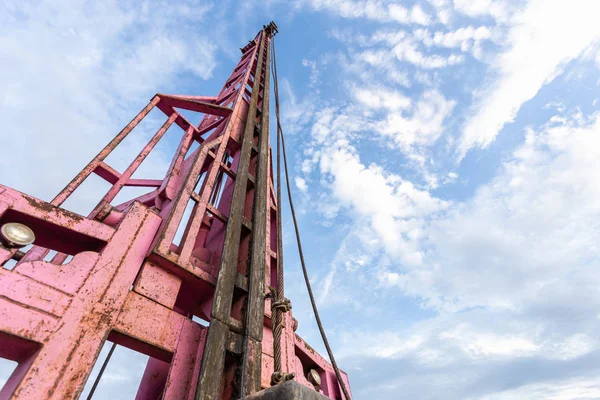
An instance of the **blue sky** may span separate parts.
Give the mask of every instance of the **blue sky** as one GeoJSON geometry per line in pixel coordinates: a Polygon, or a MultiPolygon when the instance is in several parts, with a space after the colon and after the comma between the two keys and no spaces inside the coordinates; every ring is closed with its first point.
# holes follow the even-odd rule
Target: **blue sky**
{"type": "MultiPolygon", "coordinates": [[[[75,1],[4,2],[0,9],[3,28],[0,32],[0,115],[2,119],[0,173],[2,183],[48,200],[157,92],[203,95],[216,94],[240,55],[238,50],[265,24],[275,19],[281,31],[276,40],[283,119],[308,265],[328,333],[340,366],[348,372],[355,399],[600,399],[598,328],[600,303],[599,244],[600,185],[597,181],[600,152],[600,70],[598,6],[592,1],[425,0],[421,1],[329,0],[187,2],[89,2],[75,1]]],[[[284,214],[287,294],[292,300],[300,334],[324,354],[302,282],[289,213],[284,214]]],[[[153,178],[166,169],[174,138],[163,143],[139,172],[153,178]]],[[[125,396],[132,379],[122,367],[109,384],[118,389],[110,397],[125,396]]],[[[143,138],[125,142],[123,150],[109,161],[121,168],[143,138]]],[[[95,185],[68,206],[79,212],[93,202],[95,185]]],[[[150,134],[151,126],[140,130],[142,136],[150,134]]]]}

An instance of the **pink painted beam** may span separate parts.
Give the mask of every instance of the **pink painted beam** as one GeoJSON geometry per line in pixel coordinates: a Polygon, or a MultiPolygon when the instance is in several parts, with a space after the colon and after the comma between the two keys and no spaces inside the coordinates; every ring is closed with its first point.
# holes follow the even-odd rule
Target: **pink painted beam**
{"type": "Polygon", "coordinates": [[[100,161],[95,168],[93,172],[111,184],[115,184],[119,179],[121,174],[105,163],[100,161]]]}
{"type": "Polygon", "coordinates": [[[182,165],[193,139],[194,127],[190,125],[181,140],[169,167],[167,171],[166,176],[161,185],[159,191],[163,196],[165,198],[169,200],[173,200],[175,196],[179,181],[181,179],[182,165]]]}
{"type": "Polygon", "coordinates": [[[170,364],[166,362],[154,358],[150,358],[147,363],[147,365],[136,395],[135,400],[160,399],[165,387],[170,368],[170,364]]]}
{"type": "Polygon", "coordinates": [[[129,292],[123,304],[117,320],[115,324],[114,329],[128,336],[170,353],[174,352],[181,327],[185,317],[180,314],[149,299],[134,292],[129,292]]]}
{"type": "Polygon", "coordinates": [[[170,309],[173,309],[182,284],[182,279],[168,272],[150,261],[146,261],[134,285],[133,290],[141,295],[170,309]]]}
{"type": "Polygon", "coordinates": [[[59,317],[63,315],[71,300],[70,296],[58,290],[52,288],[25,276],[12,272],[0,268],[0,280],[2,283],[0,286],[0,296],[20,305],[51,314],[54,316],[59,317]]]}
{"type": "Polygon", "coordinates": [[[163,184],[163,180],[147,179],[128,179],[124,184],[124,186],[129,187],[159,187],[163,184]]]}
{"type": "MultiPolygon", "coordinates": [[[[251,320],[252,335],[243,309],[251,286],[246,270],[254,243],[266,242],[258,278],[267,285],[277,285],[274,265],[279,256],[273,240],[274,222],[278,212],[274,191],[270,151],[256,153],[256,136],[261,134],[247,125],[261,122],[268,103],[266,56],[257,58],[270,43],[264,29],[242,51],[242,56],[217,96],[157,95],[49,204],[0,185],[0,224],[17,221],[31,227],[37,236],[33,248],[25,252],[0,245],[0,266],[12,258],[19,261],[11,271],[0,268],[0,355],[20,363],[0,393],[0,399],[77,399],[106,339],[151,357],[136,398],[195,399],[201,372],[218,367],[214,386],[208,392],[227,400],[237,394],[235,374],[240,360],[245,360],[242,366],[245,393],[269,385],[273,366],[273,343],[269,300],[260,316],[263,332],[255,333],[256,319],[251,320]],[[116,171],[103,161],[155,106],[169,117],[123,173],[116,171]],[[173,123],[182,128],[180,141],[165,177],[138,180],[131,177],[173,123]],[[87,218],[56,207],[66,200],[92,172],[113,185],[106,193],[99,193],[100,203],[87,218]],[[229,264],[227,283],[232,312],[211,316],[212,305],[222,294],[216,290],[224,250],[233,245],[238,253],[229,264]],[[253,220],[254,192],[266,194],[266,232],[253,232],[260,225],[253,220]],[[109,204],[124,186],[157,188],[114,207],[109,204]],[[237,179],[245,179],[239,202],[244,208],[235,219],[230,210],[237,179]],[[225,243],[225,232],[234,218],[242,229],[239,243],[225,243]],[[176,108],[186,109],[206,114],[195,128],[176,108]],[[268,178],[255,179],[259,156],[264,161],[267,153],[268,178]],[[253,142],[249,157],[241,158],[242,137],[246,131],[253,142]],[[194,315],[206,320],[213,318],[210,330],[191,320],[194,315]],[[248,119],[250,96],[259,117],[248,119]],[[221,361],[202,366],[212,353],[221,361]],[[50,262],[42,260],[50,250],[58,252],[50,262]],[[184,216],[188,204],[195,205],[188,220],[184,216]],[[219,341],[210,340],[209,330],[218,332],[219,341]],[[174,243],[175,234],[183,229],[181,242],[174,243]],[[193,152],[189,151],[195,141],[201,145],[193,152]],[[206,343],[221,343],[217,351],[206,343]],[[67,255],[74,256],[66,265],[67,255]]],[[[323,379],[321,392],[334,399],[341,395],[331,365],[294,334],[297,323],[290,313],[285,313],[281,360],[285,370],[297,373],[297,381],[311,388],[303,373],[309,368],[316,368],[323,379]]]]}
{"type": "Polygon", "coordinates": [[[216,115],[224,117],[228,116],[231,113],[232,109],[224,107],[210,103],[199,101],[187,98],[183,98],[178,96],[159,94],[163,101],[170,106],[175,108],[179,108],[202,113],[216,115]]]}
{"type": "MultiPolygon", "coordinates": [[[[92,269],[89,275],[94,279],[87,279],[80,290],[81,294],[75,297],[61,319],[61,324],[56,326],[48,337],[43,340],[44,345],[13,394],[13,400],[46,398],[57,399],[72,399],[80,393],[103,343],[118,316],[118,312],[132,284],[159,223],[159,217],[142,205],[137,204],[132,207],[117,231],[113,240],[109,243],[92,269]]],[[[1,313],[0,322],[16,313],[1,313]]]]}
{"type": "Polygon", "coordinates": [[[51,201],[53,205],[59,206],[67,199],[94,170],[122,141],[156,105],[161,99],[155,95],[148,105],[137,115],[132,120],[104,149],[100,151],[96,157],[51,201]]]}
{"type": "Polygon", "coordinates": [[[203,351],[206,338],[207,329],[190,320],[186,320],[183,324],[178,340],[177,347],[174,354],[170,373],[166,383],[164,395],[163,399],[184,399],[193,400],[195,396],[197,382],[196,378],[199,374],[203,351]]]}
{"type": "Polygon", "coordinates": [[[169,117],[169,118],[159,129],[138,155],[121,175],[118,180],[102,199],[90,214],[90,217],[94,217],[101,211],[104,206],[112,201],[137,169],[160,140],[178,116],[174,114],[169,117]]]}

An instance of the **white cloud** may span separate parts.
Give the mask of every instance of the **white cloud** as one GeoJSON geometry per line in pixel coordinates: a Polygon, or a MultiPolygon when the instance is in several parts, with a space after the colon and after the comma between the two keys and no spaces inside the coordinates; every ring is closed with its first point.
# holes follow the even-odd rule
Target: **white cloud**
{"type": "MultiPolygon", "coordinates": [[[[593,336],[581,335],[564,335],[563,339],[558,339],[556,334],[545,327],[517,317],[511,320],[507,314],[484,313],[476,311],[468,311],[462,314],[442,315],[416,322],[412,326],[391,330],[397,325],[391,324],[379,331],[358,327],[343,336],[340,357],[345,359],[364,357],[393,360],[413,360],[418,366],[415,370],[430,368],[438,369],[452,377],[455,373],[454,368],[463,368],[467,365],[481,365],[532,359],[537,358],[559,362],[564,361],[560,347],[568,343],[575,343],[581,340],[583,344],[577,356],[587,354],[595,348],[590,344],[593,336]],[[500,322],[493,319],[501,318],[500,322]]],[[[477,380],[477,367],[475,367],[471,379],[477,380]]]]}
{"type": "Polygon", "coordinates": [[[595,378],[572,378],[551,382],[537,383],[523,386],[516,389],[508,390],[481,397],[480,400],[501,400],[524,399],[555,400],[580,400],[600,398],[600,380],[595,378]]]}
{"type": "Polygon", "coordinates": [[[431,21],[431,17],[423,11],[423,10],[418,4],[414,6],[413,6],[410,13],[411,18],[410,19],[415,23],[421,25],[429,25],[430,21],[431,21]]]}
{"type": "Polygon", "coordinates": [[[446,177],[445,182],[446,183],[448,183],[456,181],[458,178],[459,177],[457,173],[453,172],[449,172],[446,177]]]}
{"type": "Polygon", "coordinates": [[[399,61],[409,63],[424,69],[437,69],[458,64],[464,61],[463,55],[452,54],[446,57],[437,54],[431,55],[426,55],[418,50],[416,43],[411,40],[407,39],[406,40],[402,40],[392,48],[392,52],[399,61]]]}
{"type": "MultiPolygon", "coordinates": [[[[389,78],[389,72],[396,64],[401,69],[404,63],[412,64],[417,67],[416,76],[422,76],[425,69],[437,69],[463,61],[462,56],[452,55],[446,56],[426,55],[417,48],[427,31],[412,34],[402,31],[379,30],[375,32],[370,39],[364,42],[369,48],[354,54],[351,62],[342,65],[348,77],[346,87],[360,108],[347,109],[342,112],[346,117],[355,119],[354,130],[373,131],[390,140],[386,145],[399,148],[407,155],[410,161],[417,161],[423,178],[433,187],[437,187],[439,178],[423,168],[428,159],[423,149],[435,143],[442,134],[444,125],[457,102],[448,99],[437,89],[426,89],[419,97],[413,92],[410,97],[385,81],[389,78]],[[390,47],[392,52],[384,47],[378,46],[381,42],[390,47]]],[[[471,37],[484,37],[485,33],[477,33],[478,29],[473,28],[463,33],[459,33],[460,38],[471,37]]],[[[428,75],[419,80],[430,86],[435,85],[428,75]]],[[[404,86],[409,87],[411,82],[403,82],[404,86]]],[[[457,39],[450,38],[448,44],[457,39]]],[[[342,61],[347,60],[341,56],[342,61]]],[[[318,120],[317,125],[322,125],[318,120]]]]}
{"type": "MultiPolygon", "coordinates": [[[[414,373],[424,380],[414,386],[416,391],[432,379],[426,366],[432,365],[453,382],[461,382],[459,389],[450,382],[437,381],[435,389],[451,398],[509,399],[514,398],[587,398],[596,396],[600,382],[585,377],[596,375],[586,364],[586,357],[594,359],[600,344],[596,337],[599,281],[597,271],[600,259],[599,234],[596,221],[600,212],[600,190],[595,181],[596,160],[600,157],[600,115],[594,115],[589,122],[580,116],[558,119],[536,132],[529,131],[526,142],[504,165],[496,178],[479,188],[474,198],[463,204],[454,203],[447,214],[439,216],[424,228],[423,244],[427,249],[422,266],[402,265],[405,271],[379,273],[381,285],[400,288],[409,295],[425,299],[428,306],[443,310],[441,314],[425,322],[414,324],[406,333],[380,343],[380,356],[416,361],[426,369],[414,373]],[[522,365],[540,366],[550,372],[537,377],[522,373],[522,365]],[[418,337],[421,343],[416,350],[407,352],[400,344],[412,337],[418,337]],[[512,385],[498,388],[489,382],[510,379],[512,373],[522,378],[512,385]],[[564,368],[570,369],[581,364],[576,373],[581,378],[564,380],[564,368]],[[501,361],[502,372],[492,372],[501,361]],[[484,386],[483,393],[475,391],[484,386]]],[[[401,378],[387,380],[387,385],[404,388],[408,381],[401,378]]]]}
{"type": "Polygon", "coordinates": [[[396,358],[417,351],[424,343],[426,339],[426,335],[416,334],[408,336],[389,331],[384,331],[376,333],[364,331],[358,334],[354,332],[350,335],[343,335],[342,339],[345,343],[340,354],[340,358],[344,358],[360,354],[365,355],[370,355],[374,357],[383,359],[396,358]],[[356,342],[359,337],[362,344],[359,346],[355,346],[356,342]]]}
{"type": "Polygon", "coordinates": [[[149,81],[157,89],[167,84],[168,78],[188,71],[202,79],[210,78],[215,65],[214,54],[216,50],[215,46],[205,38],[201,37],[193,44],[173,35],[167,35],[163,37],[157,37],[127,50],[122,48],[123,54],[117,55],[122,59],[118,69],[110,71],[113,83],[118,89],[123,97],[133,98],[140,95],[140,91],[147,91],[149,81]],[[134,70],[138,74],[131,74],[134,70]]]}
{"type": "Polygon", "coordinates": [[[460,325],[453,329],[440,334],[441,338],[450,342],[455,342],[458,348],[470,357],[477,358],[500,356],[524,357],[537,351],[539,346],[528,339],[513,335],[500,335],[496,333],[489,332],[485,333],[479,332],[473,332],[472,328],[464,325],[460,325]]]}
{"type": "Polygon", "coordinates": [[[296,177],[295,180],[296,187],[302,192],[304,193],[306,192],[308,188],[305,179],[304,179],[300,177],[296,177]]]}
{"type": "MultiPolygon", "coordinates": [[[[335,30],[330,34],[348,46],[347,53],[339,53],[335,61],[347,74],[352,75],[353,80],[357,79],[373,91],[378,91],[383,86],[392,86],[396,84],[409,88],[413,85],[409,75],[414,74],[414,80],[421,83],[426,82],[422,77],[430,71],[437,71],[447,67],[462,64],[465,60],[465,56],[461,53],[469,52],[479,59],[481,55],[481,43],[490,39],[492,34],[486,27],[473,27],[469,26],[452,31],[437,31],[432,34],[427,29],[417,29],[411,32],[401,30],[379,29],[369,36],[353,33],[348,28],[342,32],[335,30]],[[460,53],[444,51],[440,52],[438,48],[455,49],[460,49],[460,53]]],[[[426,87],[435,87],[431,80],[427,79],[426,87]]]]}
{"type": "MultiPolygon", "coordinates": [[[[554,1],[532,0],[523,12],[514,16],[514,25],[510,31],[507,50],[491,63],[496,66],[493,71],[497,76],[493,83],[476,95],[476,104],[473,115],[466,124],[459,145],[458,151],[460,159],[473,147],[487,147],[495,138],[504,125],[513,121],[522,105],[535,96],[542,86],[553,80],[561,71],[563,65],[577,57],[592,43],[600,37],[600,27],[595,16],[598,10],[595,4],[585,0],[565,1],[554,1]]],[[[489,4],[486,0],[476,4],[489,4]]]]}
{"type": "Polygon", "coordinates": [[[394,55],[386,50],[375,50],[369,49],[355,55],[349,60],[342,56],[339,63],[343,68],[345,72],[353,74],[361,81],[367,83],[372,83],[379,80],[388,81],[406,87],[412,86],[407,73],[396,62],[394,55]]]}
{"type": "Polygon", "coordinates": [[[303,128],[310,120],[314,107],[314,103],[312,100],[312,96],[307,96],[298,100],[290,81],[285,78],[281,78],[279,81],[281,108],[281,118],[286,134],[294,134],[303,128]]]}
{"type": "Polygon", "coordinates": [[[463,51],[468,51],[474,47],[472,46],[478,46],[481,42],[489,39],[492,37],[492,33],[490,29],[484,26],[480,26],[476,28],[472,26],[468,26],[466,27],[462,27],[456,30],[447,32],[437,31],[432,34],[426,31],[423,36],[423,43],[427,46],[433,46],[451,48],[459,48],[463,51]]]}
{"type": "Polygon", "coordinates": [[[512,9],[511,4],[505,0],[454,0],[453,3],[455,10],[468,16],[474,18],[479,17],[490,16],[500,22],[505,22],[509,19],[512,9]]]}
{"type": "Polygon", "coordinates": [[[377,0],[305,0],[314,10],[325,10],[345,18],[362,18],[382,22],[398,22],[404,24],[410,24],[427,25],[431,22],[431,18],[418,4],[409,9],[399,4],[386,2],[377,0]]]}
{"type": "Polygon", "coordinates": [[[579,116],[561,123],[549,125],[539,132],[528,132],[526,143],[514,153],[514,158],[504,164],[500,173],[492,182],[479,188],[474,198],[462,205],[457,205],[443,218],[438,219],[426,229],[425,236],[429,238],[425,243],[429,249],[428,270],[416,270],[396,277],[390,284],[396,284],[412,295],[425,296],[431,306],[452,309],[483,306],[518,310],[538,304],[563,301],[573,307],[586,307],[596,303],[596,288],[600,283],[595,273],[599,261],[600,249],[596,244],[600,238],[594,221],[600,213],[600,188],[595,182],[596,161],[600,155],[600,116],[596,115],[588,125],[579,116]]]}
{"type": "MultiPolygon", "coordinates": [[[[319,154],[320,173],[330,178],[329,183],[334,196],[345,206],[349,208],[362,219],[366,219],[385,248],[389,251],[407,262],[417,264],[421,262],[422,254],[415,246],[416,241],[420,236],[425,216],[446,208],[446,202],[434,198],[427,192],[419,189],[409,181],[402,179],[399,175],[385,173],[381,167],[375,164],[367,166],[363,165],[354,147],[349,144],[348,139],[352,135],[345,128],[354,122],[341,114],[337,116],[336,110],[328,109],[317,114],[317,120],[313,128],[313,136],[320,147],[327,146],[319,154]]],[[[361,129],[360,122],[354,129],[361,129]]]]}
{"type": "Polygon", "coordinates": [[[369,87],[367,88],[352,88],[351,91],[354,96],[360,103],[368,108],[396,110],[408,109],[411,105],[411,99],[396,91],[389,90],[382,87],[369,87]]]}
{"type": "Polygon", "coordinates": [[[310,86],[313,87],[319,82],[319,71],[317,66],[317,62],[313,60],[303,59],[302,60],[302,65],[310,69],[310,86]]]}
{"type": "Polygon", "coordinates": [[[439,92],[435,90],[431,90],[425,92],[417,102],[410,117],[405,117],[402,112],[393,112],[388,114],[386,119],[376,124],[376,130],[381,134],[389,138],[400,148],[408,151],[414,146],[427,146],[433,144],[442,134],[444,122],[454,107],[455,102],[447,99],[439,92]]]}
{"type": "MultiPolygon", "coordinates": [[[[418,68],[425,69],[437,69],[462,63],[465,58],[460,54],[451,54],[446,56],[438,54],[426,54],[418,48],[421,41],[428,46],[435,44],[428,31],[420,29],[410,34],[404,31],[393,31],[385,30],[375,32],[370,39],[370,44],[375,45],[380,43],[384,43],[388,45],[389,49],[379,47],[374,50],[370,49],[363,52],[358,56],[371,65],[381,65],[393,62],[394,56],[398,62],[411,64],[418,68]],[[393,56],[390,55],[390,49],[393,56]]],[[[442,37],[438,39],[439,45],[443,45],[442,37]]]]}
{"type": "MultiPolygon", "coordinates": [[[[440,183],[459,182],[458,172],[425,170],[433,158],[428,149],[438,144],[456,107],[452,92],[441,92],[444,68],[461,63],[484,41],[495,40],[496,27],[480,25],[490,17],[500,24],[510,23],[513,10],[504,3],[485,1],[454,1],[457,10],[474,19],[473,26],[421,27],[436,22],[448,23],[458,21],[450,12],[450,1],[430,0],[442,7],[429,15],[430,8],[410,7],[382,1],[314,0],[311,7],[347,18],[361,18],[394,26],[398,23],[419,25],[418,31],[378,31],[373,35],[339,33],[336,37],[349,47],[335,67],[356,103],[340,105],[327,96],[323,109],[316,98],[295,93],[292,78],[280,80],[285,132],[300,132],[315,116],[311,141],[299,166],[305,175],[295,178],[296,187],[310,200],[317,200],[334,236],[347,233],[337,253],[316,252],[324,261],[333,258],[330,268],[314,268],[317,295],[327,312],[348,314],[343,319],[327,319],[343,346],[336,353],[350,373],[355,397],[396,398],[400,389],[407,398],[433,399],[440,398],[587,398],[600,396],[598,379],[562,379],[568,374],[593,375],[597,370],[584,364],[598,354],[598,278],[600,194],[594,179],[600,154],[600,118],[555,116],[545,128],[529,132],[525,143],[500,166],[497,175],[465,201],[442,199],[409,176],[405,163],[415,162],[430,188],[440,183]],[[361,143],[375,137],[393,145],[394,158],[382,147],[362,153],[361,143]],[[400,375],[381,373],[382,368],[404,372],[400,375]],[[316,193],[320,181],[327,193],[316,193]],[[361,315],[357,324],[348,315],[361,315]]],[[[72,159],[64,163],[65,153],[39,152],[29,168],[16,178],[10,172],[11,158],[0,161],[3,182],[48,199],[128,120],[159,87],[169,86],[182,70],[201,79],[211,76],[216,48],[195,30],[193,43],[179,30],[182,19],[195,28],[197,5],[174,11],[169,6],[157,11],[130,9],[109,1],[102,10],[76,3],[59,14],[43,8],[0,34],[0,50],[9,56],[1,82],[0,108],[12,137],[2,136],[2,141],[21,154],[30,152],[33,139],[40,148],[55,148],[54,140],[73,150],[72,159]],[[52,19],[58,30],[46,29],[52,19]]],[[[589,16],[577,21],[551,1],[532,5],[509,36],[509,50],[500,57],[499,80],[475,110],[487,126],[499,126],[514,117],[515,110],[558,72],[563,61],[577,57],[592,32],[589,16]],[[553,33],[548,22],[538,24],[535,18],[550,20],[553,14],[562,16],[553,33]],[[484,107],[498,108],[500,119],[484,107]],[[540,36],[552,40],[545,45],[540,36]]],[[[323,58],[311,53],[303,60],[312,81],[311,94],[328,84],[336,84],[321,67],[323,58]]],[[[460,183],[470,180],[470,172],[460,168],[460,183]]],[[[468,147],[480,146],[488,139],[476,137],[468,147]]],[[[295,317],[301,315],[299,300],[294,299],[295,317]]],[[[573,2],[576,12],[583,3],[573,2]]]]}
{"type": "Polygon", "coordinates": [[[437,32],[434,34],[433,41],[436,44],[448,47],[455,47],[460,43],[461,48],[464,47],[464,41],[469,40],[479,41],[491,38],[491,32],[487,27],[481,26],[476,28],[469,26],[470,27],[460,28],[455,31],[444,33],[437,32]]]}
{"type": "MultiPolygon", "coordinates": [[[[600,113],[587,119],[578,114],[554,119],[537,131],[529,130],[525,143],[503,164],[496,177],[479,188],[473,198],[464,202],[442,202],[426,191],[399,189],[406,181],[374,165],[364,166],[354,148],[334,133],[332,145],[321,156],[321,172],[332,177],[330,185],[334,197],[355,215],[353,230],[369,230],[357,237],[370,239],[361,252],[372,256],[365,265],[352,273],[352,280],[359,279],[360,293],[368,286],[375,292],[399,290],[404,294],[423,301],[423,306],[440,312],[435,316],[409,325],[400,322],[395,332],[388,319],[371,329],[357,327],[343,336],[340,356],[345,364],[369,366],[371,361],[408,369],[408,376],[382,376],[369,387],[379,393],[403,389],[407,395],[418,393],[432,381],[436,382],[428,398],[542,398],[538,394],[553,393],[546,398],[585,398],[600,387],[597,379],[588,384],[586,378],[595,372],[585,364],[596,357],[600,344],[595,334],[598,328],[598,268],[600,259],[599,234],[596,222],[600,213],[600,188],[595,181],[597,161],[600,157],[600,113]],[[581,365],[575,373],[582,378],[565,380],[564,368],[581,365]],[[541,367],[540,375],[522,376],[524,366],[541,367]],[[377,276],[378,284],[368,283],[368,276],[377,276]],[[386,254],[377,256],[378,245],[386,254]],[[506,383],[498,386],[490,384],[499,380],[506,383]]],[[[339,292],[348,293],[350,282],[337,272],[333,281],[339,292]]],[[[352,259],[361,254],[360,245],[353,241],[352,259]]],[[[348,304],[357,301],[356,294],[343,296],[348,304]]],[[[402,315],[388,309],[383,315],[402,315]]],[[[327,119],[323,126],[337,126],[327,119]]]]}

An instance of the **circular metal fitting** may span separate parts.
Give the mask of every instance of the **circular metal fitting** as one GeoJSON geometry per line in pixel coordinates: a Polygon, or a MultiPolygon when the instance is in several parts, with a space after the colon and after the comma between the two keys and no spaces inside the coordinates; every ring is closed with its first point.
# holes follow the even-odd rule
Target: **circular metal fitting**
{"type": "Polygon", "coordinates": [[[30,228],[23,224],[15,222],[10,222],[2,225],[0,229],[0,233],[3,240],[8,246],[20,248],[32,244],[35,240],[35,234],[30,228]]]}
{"type": "Polygon", "coordinates": [[[315,388],[315,390],[319,391],[320,389],[321,383],[321,379],[320,375],[315,369],[311,369],[308,373],[307,375],[307,379],[315,388]]]}

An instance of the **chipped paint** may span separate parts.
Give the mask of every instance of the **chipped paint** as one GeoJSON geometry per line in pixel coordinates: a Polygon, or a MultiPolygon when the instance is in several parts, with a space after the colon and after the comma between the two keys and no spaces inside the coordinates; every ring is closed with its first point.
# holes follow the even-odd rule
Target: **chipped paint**
{"type": "MultiPolygon", "coordinates": [[[[273,367],[273,339],[269,301],[264,308],[263,288],[278,283],[272,269],[278,256],[272,239],[277,212],[268,139],[268,91],[268,36],[261,31],[242,51],[242,57],[218,95],[206,97],[156,94],[142,111],[49,203],[0,185],[0,222],[24,222],[37,235],[33,248],[26,252],[0,247],[0,266],[12,259],[18,262],[12,270],[0,269],[0,357],[15,359],[19,365],[0,393],[0,399],[78,399],[104,344],[108,340],[151,356],[138,391],[137,399],[228,399],[243,393],[253,393],[269,385],[273,367]],[[122,173],[117,171],[103,161],[119,145],[155,106],[166,114],[167,120],[122,173]],[[166,175],[152,179],[131,179],[135,172],[170,126],[181,131],[181,139],[166,175]],[[93,173],[112,185],[105,193],[98,193],[98,205],[85,217],[59,207],[93,173]],[[149,193],[112,207],[111,202],[124,186],[148,186],[149,193]],[[192,126],[175,108],[181,108],[206,113],[198,127],[192,126]],[[211,320],[208,329],[191,320],[193,316],[211,320]],[[183,219],[188,203],[194,206],[188,221],[183,219]],[[194,151],[189,151],[194,141],[201,145],[194,151]],[[180,230],[184,230],[180,242],[174,239],[180,230]],[[59,253],[47,260],[50,249],[59,253]]],[[[290,312],[284,314],[281,348],[283,369],[296,374],[298,383],[311,387],[304,374],[310,368],[317,370],[323,382],[320,393],[339,399],[340,391],[331,365],[294,333],[297,323],[290,312]]]]}

